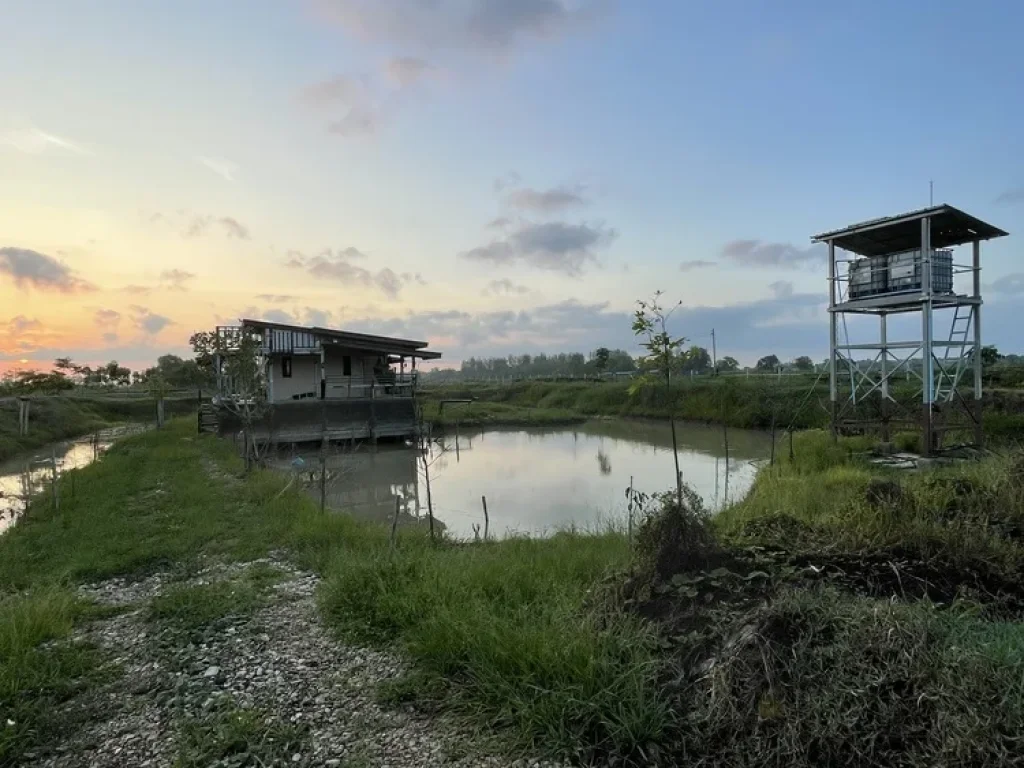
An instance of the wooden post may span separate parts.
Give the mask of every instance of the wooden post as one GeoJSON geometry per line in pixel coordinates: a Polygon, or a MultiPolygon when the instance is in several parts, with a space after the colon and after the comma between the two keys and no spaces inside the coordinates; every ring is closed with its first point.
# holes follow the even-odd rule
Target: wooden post
{"type": "Polygon", "coordinates": [[[633,528],[633,488],[634,478],[631,474],[629,487],[627,491],[628,502],[627,505],[627,536],[630,543],[632,542],[633,528]]]}
{"type": "Polygon", "coordinates": [[[322,514],[326,511],[327,469],[327,450],[329,442],[327,428],[327,421],[326,402],[321,399],[321,419],[322,435],[320,453],[320,509],[322,514]]]}
{"type": "Polygon", "coordinates": [[[390,549],[392,553],[394,552],[396,545],[397,526],[399,517],[401,500],[397,494],[395,497],[395,508],[392,522],[390,538],[390,549]]]}
{"type": "Polygon", "coordinates": [[[51,478],[53,503],[55,511],[59,511],[60,504],[59,487],[58,466],[56,448],[54,445],[51,449],[52,473],[51,478]]]}
{"type": "Polygon", "coordinates": [[[482,494],[482,504],[484,519],[484,541],[487,541],[489,533],[489,519],[486,496],[482,494]]]}
{"type": "Polygon", "coordinates": [[[164,404],[165,402],[163,397],[158,397],[156,405],[157,423],[157,429],[163,428],[165,422],[164,409],[164,404]]]}

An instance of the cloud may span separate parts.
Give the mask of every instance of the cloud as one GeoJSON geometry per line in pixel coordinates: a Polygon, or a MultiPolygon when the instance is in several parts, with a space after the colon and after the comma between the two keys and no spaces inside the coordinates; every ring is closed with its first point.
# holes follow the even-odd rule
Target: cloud
{"type": "Polygon", "coordinates": [[[505,202],[512,207],[520,210],[546,214],[558,212],[575,207],[584,206],[586,202],[582,195],[582,188],[578,186],[574,187],[563,186],[545,190],[539,190],[531,188],[514,188],[505,195],[505,202]]]}
{"type": "Polygon", "coordinates": [[[735,240],[726,244],[721,251],[721,258],[746,266],[787,267],[794,268],[824,264],[827,258],[827,250],[821,243],[804,248],[800,248],[790,243],[774,243],[757,240],[735,240]]]}
{"type": "Polygon", "coordinates": [[[1011,204],[1024,203],[1024,187],[1018,187],[1006,191],[999,195],[995,202],[998,204],[1011,204]]]}
{"type": "Polygon", "coordinates": [[[116,332],[104,332],[102,336],[103,341],[108,344],[112,344],[118,341],[119,337],[116,332]]]}
{"type": "Polygon", "coordinates": [[[600,224],[571,224],[556,221],[541,223],[521,222],[502,239],[498,239],[460,254],[462,258],[502,265],[521,263],[540,269],[561,272],[570,276],[580,276],[589,264],[598,264],[598,259],[595,250],[607,247],[617,236],[617,232],[600,224]]]}
{"type": "Polygon", "coordinates": [[[148,295],[152,290],[152,288],[145,286],[134,284],[129,284],[120,289],[121,291],[132,295],[148,295]]]}
{"type": "Polygon", "coordinates": [[[286,294],[272,294],[267,293],[263,294],[259,294],[255,297],[262,301],[270,303],[291,303],[298,300],[297,296],[286,294]]]}
{"type": "Polygon", "coordinates": [[[131,309],[133,317],[133,325],[148,336],[158,335],[165,327],[174,324],[174,321],[164,316],[151,312],[148,308],[136,305],[132,305],[131,309]]]}
{"type": "Polygon", "coordinates": [[[0,274],[7,274],[19,288],[31,287],[43,291],[53,291],[70,294],[96,290],[95,286],[77,277],[71,269],[63,263],[52,257],[33,250],[14,247],[1,247],[0,252],[0,274]]]}
{"type": "Polygon", "coordinates": [[[320,0],[319,5],[332,20],[352,35],[371,41],[393,44],[409,44],[425,48],[451,48],[473,53],[507,52],[517,45],[542,40],[550,40],[571,32],[590,21],[611,3],[597,0],[444,0],[320,0]]]}
{"type": "Polygon", "coordinates": [[[352,247],[341,250],[332,251],[327,250],[315,256],[308,257],[296,251],[290,251],[286,266],[303,270],[314,277],[331,280],[347,285],[377,289],[391,299],[396,299],[404,284],[410,279],[404,278],[389,268],[382,268],[374,272],[351,261],[365,258],[365,254],[352,247]]]}
{"type": "Polygon", "coordinates": [[[412,85],[422,78],[431,68],[430,63],[421,58],[409,56],[397,56],[389,59],[385,65],[385,73],[397,86],[405,88],[412,85]]]}
{"type": "Polygon", "coordinates": [[[197,161],[214,173],[229,182],[234,182],[238,166],[234,163],[224,158],[203,156],[197,156],[197,161]]]}
{"type": "Polygon", "coordinates": [[[46,132],[34,127],[28,127],[8,131],[0,135],[0,146],[7,146],[26,154],[40,154],[50,151],[55,151],[79,155],[89,155],[93,153],[74,141],[46,132]]]}
{"type": "Polygon", "coordinates": [[[783,299],[791,297],[794,292],[794,284],[790,281],[785,281],[781,280],[770,283],[768,287],[776,298],[783,299]]]}
{"type": "Polygon", "coordinates": [[[383,122],[387,108],[383,101],[383,97],[377,94],[368,77],[355,77],[347,75],[340,75],[307,87],[300,93],[300,100],[311,108],[343,112],[341,116],[329,122],[327,128],[328,132],[345,137],[356,137],[374,134],[383,122]]]}
{"type": "Polygon", "coordinates": [[[187,290],[187,283],[195,279],[196,274],[175,268],[163,271],[160,276],[160,281],[168,290],[183,291],[187,290]]]}
{"type": "Polygon", "coordinates": [[[501,216],[490,221],[486,226],[487,229],[506,230],[512,223],[511,218],[501,216]]]}
{"type": "Polygon", "coordinates": [[[685,272],[712,267],[716,265],[716,262],[707,260],[691,260],[680,263],[680,271],[685,272]]]}
{"type": "Polygon", "coordinates": [[[1012,273],[1002,277],[996,282],[985,285],[985,291],[1005,297],[1015,297],[1024,294],[1024,273],[1012,273]]]}
{"type": "Polygon", "coordinates": [[[246,240],[250,239],[250,232],[246,226],[233,217],[215,217],[207,215],[197,215],[192,218],[184,232],[186,237],[197,237],[205,234],[213,227],[219,227],[227,237],[246,240]]]}
{"type": "Polygon", "coordinates": [[[521,295],[529,293],[530,289],[524,285],[517,284],[507,278],[490,281],[482,292],[482,295],[489,296],[514,295],[521,295]]]}
{"type": "Polygon", "coordinates": [[[328,311],[323,310],[311,307],[306,307],[303,312],[302,318],[305,325],[323,327],[329,327],[332,322],[332,314],[328,311]]]}
{"type": "Polygon", "coordinates": [[[109,328],[116,327],[120,322],[122,316],[120,312],[110,309],[97,309],[94,314],[94,323],[101,328],[109,328]]]}

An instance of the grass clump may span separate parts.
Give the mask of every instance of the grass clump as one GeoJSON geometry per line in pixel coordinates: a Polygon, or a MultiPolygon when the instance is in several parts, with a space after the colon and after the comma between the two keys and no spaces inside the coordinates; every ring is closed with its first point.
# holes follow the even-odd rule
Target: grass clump
{"type": "Polygon", "coordinates": [[[205,768],[210,765],[257,766],[290,764],[292,755],[307,746],[307,735],[304,729],[278,721],[268,713],[255,709],[239,707],[232,702],[222,706],[204,719],[189,719],[182,724],[174,768],[205,768]]]}
{"type": "Polygon", "coordinates": [[[402,640],[421,669],[435,678],[446,678],[448,701],[476,713],[491,727],[507,728],[520,745],[565,752],[584,749],[594,753],[636,754],[646,743],[663,739],[670,715],[658,687],[654,635],[629,616],[601,625],[582,608],[588,591],[613,564],[623,564],[629,554],[624,540],[616,535],[582,537],[561,533],[548,540],[514,539],[481,547],[450,546],[434,549],[425,541],[407,540],[399,556],[392,559],[373,551],[347,552],[328,566],[320,600],[327,616],[348,631],[375,641],[402,640]]]}
{"type": "Polygon", "coordinates": [[[219,581],[208,584],[173,586],[152,599],[148,613],[151,620],[189,632],[194,632],[223,619],[235,619],[249,615],[262,603],[259,591],[252,585],[243,581],[219,581]]]}
{"type": "Polygon", "coordinates": [[[0,595],[0,765],[16,765],[25,752],[46,746],[55,739],[65,725],[51,716],[55,708],[84,688],[89,682],[99,679],[99,655],[92,646],[82,643],[52,643],[67,637],[84,608],[69,590],[48,586],[28,593],[0,595]]]}

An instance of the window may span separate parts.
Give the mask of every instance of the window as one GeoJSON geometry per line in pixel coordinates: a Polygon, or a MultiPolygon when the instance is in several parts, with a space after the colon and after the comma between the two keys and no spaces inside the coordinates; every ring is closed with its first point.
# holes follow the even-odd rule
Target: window
{"type": "Polygon", "coordinates": [[[343,376],[352,376],[352,358],[349,354],[342,357],[343,369],[343,376]]]}
{"type": "Polygon", "coordinates": [[[281,369],[283,378],[292,378],[292,357],[288,356],[284,356],[281,360],[281,369]]]}

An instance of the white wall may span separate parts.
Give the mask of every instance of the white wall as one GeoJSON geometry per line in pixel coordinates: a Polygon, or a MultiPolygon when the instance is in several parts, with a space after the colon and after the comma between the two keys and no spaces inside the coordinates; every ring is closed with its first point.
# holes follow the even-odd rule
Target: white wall
{"type": "Polygon", "coordinates": [[[312,392],[315,397],[319,397],[320,387],[319,364],[319,355],[295,355],[291,356],[292,364],[292,375],[289,379],[282,376],[282,356],[274,356],[271,360],[271,368],[272,385],[271,398],[273,402],[290,401],[293,395],[312,392]]]}

